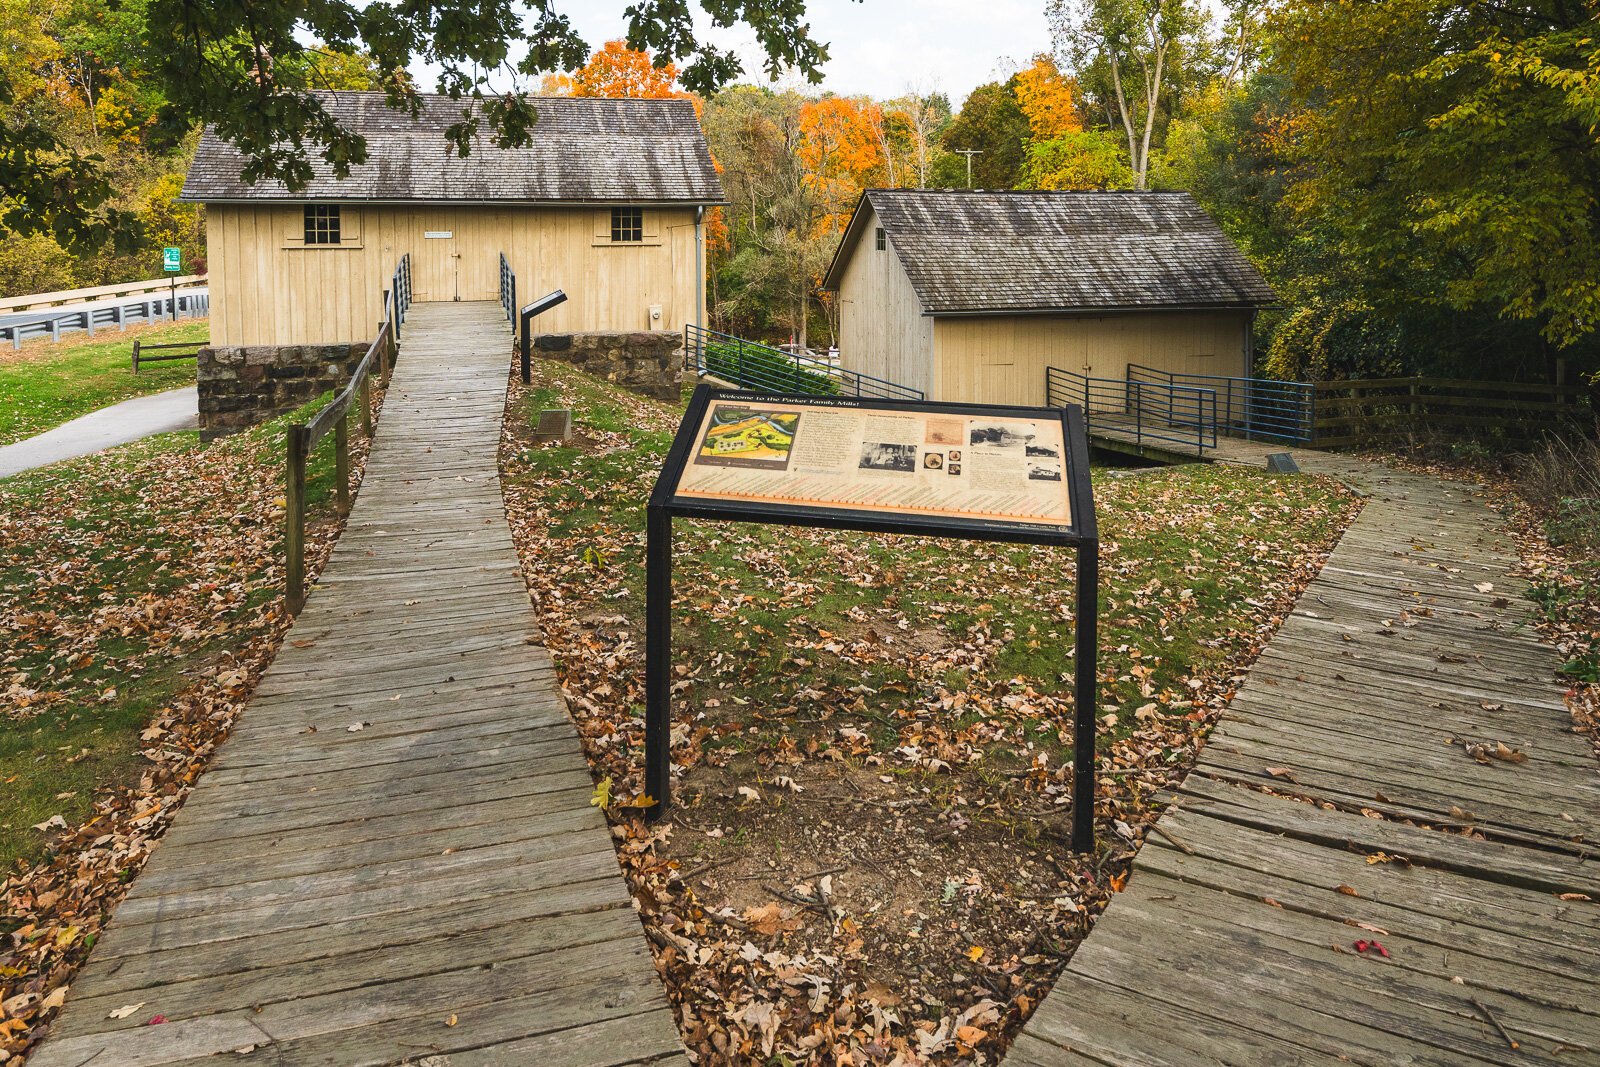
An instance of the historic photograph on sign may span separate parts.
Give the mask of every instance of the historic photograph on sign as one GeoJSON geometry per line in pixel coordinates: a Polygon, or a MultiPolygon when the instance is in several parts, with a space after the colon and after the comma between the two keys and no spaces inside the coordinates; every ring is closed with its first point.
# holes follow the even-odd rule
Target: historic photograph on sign
{"type": "Polygon", "coordinates": [[[997,448],[1014,448],[1030,445],[1037,435],[1034,424],[1030,423],[1017,424],[980,421],[975,421],[970,432],[970,445],[997,448]]]}
{"type": "Polygon", "coordinates": [[[694,463],[708,465],[782,470],[787,467],[800,418],[800,413],[775,411],[761,408],[718,404],[712,408],[709,428],[703,436],[694,463]]]}
{"type": "Polygon", "coordinates": [[[871,442],[865,442],[863,446],[859,465],[859,469],[904,472],[914,471],[916,467],[917,445],[871,442]]]}

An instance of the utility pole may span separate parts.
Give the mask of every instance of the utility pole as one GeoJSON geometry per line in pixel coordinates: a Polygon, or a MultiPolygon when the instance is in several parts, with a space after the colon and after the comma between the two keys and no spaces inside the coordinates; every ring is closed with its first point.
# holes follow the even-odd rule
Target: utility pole
{"type": "Polygon", "coordinates": [[[956,152],[965,156],[966,162],[967,179],[966,184],[967,188],[972,188],[972,157],[978,154],[982,154],[983,150],[969,149],[957,149],[956,152]]]}

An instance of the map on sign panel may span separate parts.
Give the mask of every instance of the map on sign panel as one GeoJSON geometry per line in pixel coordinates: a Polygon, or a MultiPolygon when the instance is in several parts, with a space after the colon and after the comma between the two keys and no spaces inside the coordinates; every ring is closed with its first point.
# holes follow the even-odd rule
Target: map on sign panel
{"type": "Polygon", "coordinates": [[[675,491],[683,498],[842,509],[1061,526],[1072,525],[1060,418],[981,415],[806,404],[717,400],[709,405],[675,491]]]}

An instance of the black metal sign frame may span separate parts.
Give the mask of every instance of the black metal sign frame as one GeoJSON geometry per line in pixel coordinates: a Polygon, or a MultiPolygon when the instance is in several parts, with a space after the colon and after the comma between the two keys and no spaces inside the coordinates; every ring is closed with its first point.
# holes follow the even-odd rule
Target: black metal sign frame
{"type": "Polygon", "coordinates": [[[646,794],[655,801],[645,815],[652,822],[664,815],[670,804],[672,521],[675,517],[764,523],[1070,547],[1076,550],[1076,578],[1074,772],[1072,848],[1080,852],[1094,851],[1095,737],[1099,544],[1089,472],[1088,443],[1081,407],[1040,408],[913,401],[781,395],[713,389],[703,384],[696,389],[649,500],[647,514],[646,695],[646,794]],[[1033,420],[1061,419],[1070,526],[811,506],[695,498],[676,493],[712,402],[768,404],[1033,420]]]}

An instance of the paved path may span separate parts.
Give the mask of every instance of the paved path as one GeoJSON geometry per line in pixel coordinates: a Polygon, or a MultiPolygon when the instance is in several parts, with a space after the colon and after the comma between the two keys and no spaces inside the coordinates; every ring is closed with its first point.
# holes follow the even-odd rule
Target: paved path
{"type": "Polygon", "coordinates": [[[121,906],[75,984],[62,1018],[29,1067],[262,1064],[596,1067],[687,1062],[593,791],[590,773],[543,647],[504,516],[496,465],[510,351],[503,315],[495,302],[414,306],[359,497],[330,564],[238,726],[121,906]],[[130,1004],[140,1006],[123,1020],[107,1017],[130,1004]]]}
{"type": "Polygon", "coordinates": [[[93,453],[160,433],[196,428],[198,424],[197,387],[188,386],[117,403],[72,420],[38,435],[0,448],[0,479],[26,470],[93,453]]]}
{"type": "MultiPolygon", "coordinates": [[[[1588,842],[1600,842],[1600,775],[1586,740],[1575,734],[1554,673],[1558,657],[1529,630],[1523,584],[1507,576],[1515,557],[1497,516],[1459,484],[1383,469],[1355,459],[1296,449],[1301,468],[1341,476],[1373,496],[1258,662],[1159,825],[1138,854],[1127,889],[1114,899],[1005,1060],[1007,1067],[1082,1064],[1194,1067],[1210,1064],[1600,1064],[1600,867],[1588,842]],[[1526,762],[1475,761],[1464,745],[1499,741],[1525,755],[1526,762]],[[1357,940],[1377,940],[1390,955],[1356,951],[1357,940]]],[[[1283,446],[1224,442],[1220,458],[1255,464],[1283,446]]]]}

